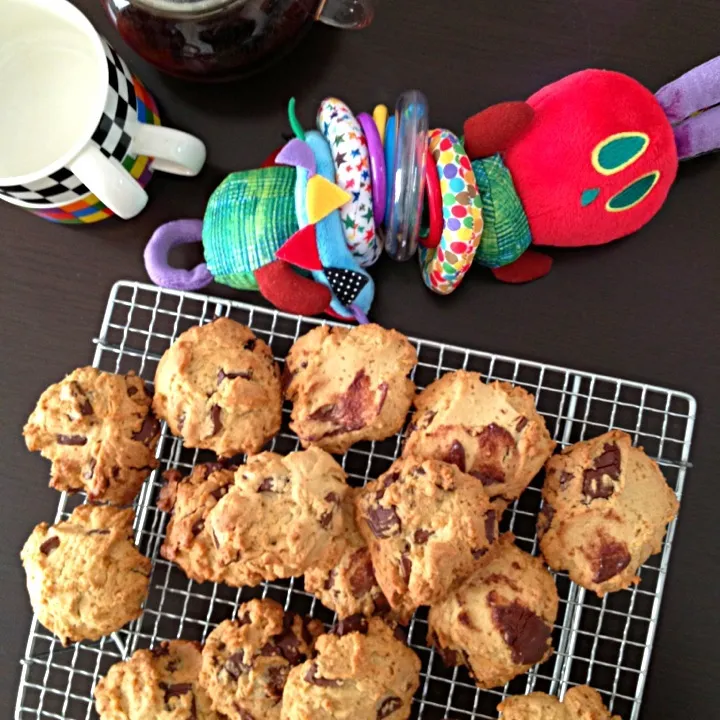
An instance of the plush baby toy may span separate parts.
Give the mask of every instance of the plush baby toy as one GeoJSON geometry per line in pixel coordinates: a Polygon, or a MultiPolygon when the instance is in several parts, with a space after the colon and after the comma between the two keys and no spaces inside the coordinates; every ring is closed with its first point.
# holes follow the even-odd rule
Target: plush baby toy
{"type": "Polygon", "coordinates": [[[318,131],[304,132],[299,126],[291,102],[290,115],[296,137],[268,159],[262,168],[233,173],[226,178],[211,196],[203,220],[177,220],[161,226],[153,235],[145,249],[145,265],[150,278],[158,285],[172,289],[195,290],[204,287],[214,280],[237,289],[258,291],[280,310],[305,315],[327,314],[336,318],[366,322],[374,294],[374,284],[368,273],[360,267],[347,245],[338,209],[350,202],[351,196],[335,184],[335,172],[331,148],[318,131]],[[206,262],[190,270],[174,268],[168,265],[168,253],[177,244],[202,242],[206,262]]]}
{"type": "Polygon", "coordinates": [[[474,260],[491,268],[496,277],[507,282],[526,282],[548,273],[552,259],[538,252],[524,249],[527,245],[569,247],[604,244],[635,232],[655,216],[664,202],[677,173],[678,161],[720,148],[720,58],[714,58],[664,87],[654,95],[635,80],[621,73],[598,70],[580,71],[545,87],[524,102],[509,102],[493,106],[468,119],[464,126],[464,144],[480,187],[485,225],[474,260]],[[493,178],[499,177],[506,201],[509,183],[518,199],[516,203],[493,204],[493,178]]]}

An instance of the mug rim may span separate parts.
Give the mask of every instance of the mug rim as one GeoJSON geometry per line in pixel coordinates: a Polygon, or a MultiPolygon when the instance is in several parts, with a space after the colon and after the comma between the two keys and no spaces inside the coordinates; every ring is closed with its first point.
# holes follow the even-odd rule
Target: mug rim
{"type": "Polygon", "coordinates": [[[90,195],[93,195],[92,191],[88,191],[87,193],[72,200],[68,200],[59,203],[45,204],[30,203],[30,202],[24,200],[20,200],[14,197],[6,195],[0,195],[0,201],[17,206],[30,211],[54,210],[61,209],[69,205],[82,201],[90,195]]]}
{"type": "MultiPolygon", "coordinates": [[[[0,176],[0,187],[18,185],[24,185],[45,178],[63,167],[67,166],[88,144],[103,115],[107,98],[107,86],[109,81],[107,59],[101,36],[86,16],[68,0],[14,0],[22,4],[31,3],[39,8],[70,21],[73,25],[84,33],[90,40],[95,50],[96,58],[101,68],[100,90],[96,89],[98,95],[95,110],[92,114],[94,118],[94,124],[89,124],[91,135],[80,140],[59,158],[39,170],[23,175],[4,177],[0,176]]],[[[9,199],[3,195],[3,200],[9,199]]]]}

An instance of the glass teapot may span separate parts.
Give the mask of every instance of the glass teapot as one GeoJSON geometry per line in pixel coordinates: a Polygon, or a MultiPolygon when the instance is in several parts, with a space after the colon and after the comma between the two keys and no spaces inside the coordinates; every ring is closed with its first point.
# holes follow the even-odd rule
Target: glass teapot
{"type": "Polygon", "coordinates": [[[143,58],[163,71],[187,79],[215,81],[234,78],[256,72],[285,54],[299,41],[315,20],[340,28],[364,28],[373,20],[372,0],[102,0],[111,19],[126,43],[143,58]]]}

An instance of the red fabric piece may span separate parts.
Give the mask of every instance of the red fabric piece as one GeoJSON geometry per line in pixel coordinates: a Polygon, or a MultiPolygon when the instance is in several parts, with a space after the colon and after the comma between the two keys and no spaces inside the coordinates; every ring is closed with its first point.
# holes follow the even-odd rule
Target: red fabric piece
{"type": "Polygon", "coordinates": [[[277,157],[281,151],[283,147],[279,147],[270,154],[263,162],[260,167],[263,168],[271,167],[277,165],[276,160],[277,157]]]}
{"type": "Polygon", "coordinates": [[[513,263],[492,270],[495,277],[499,280],[506,283],[517,284],[529,282],[545,276],[550,272],[552,265],[552,258],[542,253],[529,249],[524,253],[513,263]]]}
{"type": "Polygon", "coordinates": [[[523,101],[515,101],[502,103],[491,106],[470,118],[464,123],[464,142],[467,153],[471,159],[487,157],[499,152],[503,152],[514,141],[531,125],[534,115],[534,111],[530,105],[523,101]]]}
{"type": "Polygon", "coordinates": [[[346,322],[354,322],[353,318],[348,318],[344,317],[337,313],[329,307],[324,310],[325,314],[335,319],[340,320],[346,322]]]}
{"type": "Polygon", "coordinates": [[[297,267],[310,271],[318,271],[324,269],[318,254],[316,230],[314,225],[308,225],[295,233],[277,250],[276,255],[278,259],[283,260],[297,267]]]}
{"type": "Polygon", "coordinates": [[[255,276],[261,294],[277,308],[282,311],[304,315],[315,315],[323,313],[329,307],[331,299],[330,290],[324,286],[298,274],[287,263],[277,260],[255,271],[255,276]]]}
{"type": "Polygon", "coordinates": [[[536,113],[531,126],[503,155],[528,218],[534,244],[569,247],[603,244],[635,232],[649,221],[660,209],[676,176],[678,160],[672,129],[662,109],[652,93],[632,78],[617,72],[586,70],[566,77],[540,90],[527,101],[536,113]],[[627,167],[614,174],[602,174],[594,168],[591,159],[594,148],[610,136],[625,132],[647,133],[651,141],[644,154],[627,167]],[[645,199],[634,207],[621,212],[608,212],[606,203],[635,180],[654,171],[660,171],[660,179],[645,199]],[[595,200],[584,207],[581,203],[583,190],[599,190],[595,200]]]}

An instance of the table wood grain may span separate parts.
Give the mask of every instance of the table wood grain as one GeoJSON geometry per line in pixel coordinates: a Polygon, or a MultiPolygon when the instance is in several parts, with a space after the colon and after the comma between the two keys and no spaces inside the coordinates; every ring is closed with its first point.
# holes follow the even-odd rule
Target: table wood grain
{"type": "MultiPolygon", "coordinates": [[[[132,54],[111,29],[96,0],[76,0],[157,96],[165,122],[200,135],[210,149],[206,171],[194,181],[157,175],[150,186],[151,206],[130,223],[113,220],[81,229],[52,225],[0,202],[0,339],[2,472],[0,566],[0,705],[10,717],[31,613],[17,552],[35,523],[53,519],[58,496],[47,488],[48,463],[26,451],[19,432],[42,389],[73,368],[89,362],[110,286],[119,278],[146,280],[141,249],[156,225],[177,217],[200,217],[208,195],[228,171],[256,167],[287,131],[286,101],[295,94],[301,119],[309,126],[320,99],[336,93],[358,110],[393,101],[401,91],[417,86],[429,96],[434,124],[460,129],[464,117],[500,100],[525,98],[539,87],[573,71],[592,66],[622,70],[654,89],[719,51],[720,4],[713,0],[544,0],[462,0],[387,0],[379,6],[376,23],[363,33],[341,33],[318,26],[286,62],[258,78],[222,86],[191,85],[163,77],[132,54]]],[[[459,291],[446,299],[430,294],[423,286],[415,263],[396,264],[384,259],[375,270],[378,290],[373,316],[378,322],[418,336],[679,388],[698,396],[699,414],[694,447],[644,703],[643,720],[716,718],[720,704],[720,612],[717,439],[720,434],[718,339],[720,260],[720,161],[712,156],[684,165],[664,210],[637,235],[603,248],[557,252],[551,276],[520,288],[497,284],[488,273],[475,268],[459,291]]],[[[212,286],[212,292],[259,303],[258,297],[212,286]]],[[[192,250],[178,255],[178,261],[197,260],[192,250]]]]}

